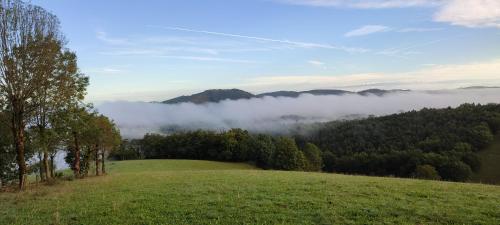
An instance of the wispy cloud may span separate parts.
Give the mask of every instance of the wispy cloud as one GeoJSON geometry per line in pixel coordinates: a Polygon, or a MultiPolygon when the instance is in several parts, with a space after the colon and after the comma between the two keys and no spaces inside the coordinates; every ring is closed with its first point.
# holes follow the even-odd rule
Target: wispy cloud
{"type": "Polygon", "coordinates": [[[435,88],[437,89],[469,86],[476,85],[500,85],[500,59],[494,59],[489,61],[468,63],[469,64],[431,65],[425,65],[423,69],[415,71],[400,73],[375,73],[353,74],[335,76],[266,76],[249,79],[245,82],[247,84],[247,88],[255,90],[265,90],[270,88],[277,89],[300,89],[323,88],[362,87],[398,88],[421,89],[435,88]]]}
{"type": "Polygon", "coordinates": [[[85,69],[84,67],[83,72],[84,72],[89,75],[97,74],[98,75],[112,75],[123,74],[128,72],[125,68],[129,66],[106,66],[108,67],[96,68],[89,68],[85,69]]]}
{"type": "Polygon", "coordinates": [[[324,66],[325,63],[321,61],[315,60],[309,60],[307,63],[314,66],[324,66]]]}
{"type": "Polygon", "coordinates": [[[362,36],[377,33],[390,31],[392,29],[388,27],[381,25],[366,25],[348,32],[344,34],[345,37],[349,37],[362,36]]]}
{"type": "Polygon", "coordinates": [[[240,59],[226,58],[209,57],[189,56],[166,55],[165,55],[161,55],[157,57],[176,59],[183,60],[206,61],[213,62],[218,62],[237,63],[257,63],[256,61],[240,59]]]}
{"type": "Polygon", "coordinates": [[[415,49],[435,44],[445,40],[446,39],[436,39],[438,40],[434,40],[422,43],[415,44],[401,47],[397,47],[385,49],[380,51],[376,52],[376,54],[391,56],[393,56],[401,58],[407,58],[403,55],[411,55],[416,53],[421,54],[421,52],[415,51],[413,50],[415,49]]]}
{"type": "Polygon", "coordinates": [[[367,52],[370,50],[363,48],[349,47],[318,43],[309,42],[291,41],[289,40],[275,39],[264,37],[250,36],[246,35],[218,32],[202,30],[188,29],[190,28],[175,27],[161,26],[151,25],[148,27],[179,31],[198,33],[212,35],[228,37],[237,38],[249,39],[258,41],[278,43],[289,45],[296,47],[307,48],[317,48],[324,49],[339,50],[351,53],[360,53],[367,52]]]}
{"type": "Polygon", "coordinates": [[[435,6],[441,4],[445,0],[276,0],[274,1],[285,3],[299,5],[313,6],[326,7],[344,7],[349,8],[372,9],[397,8],[418,7],[426,7],[435,6]]]}
{"type": "Polygon", "coordinates": [[[108,44],[115,45],[128,45],[132,43],[129,40],[120,38],[110,38],[107,34],[106,32],[98,31],[96,34],[97,39],[98,39],[108,44]]]}
{"type": "Polygon", "coordinates": [[[398,29],[397,32],[404,33],[416,32],[418,33],[423,32],[427,32],[440,31],[444,29],[442,28],[434,28],[416,27],[408,27],[410,28],[406,28],[398,29]]]}

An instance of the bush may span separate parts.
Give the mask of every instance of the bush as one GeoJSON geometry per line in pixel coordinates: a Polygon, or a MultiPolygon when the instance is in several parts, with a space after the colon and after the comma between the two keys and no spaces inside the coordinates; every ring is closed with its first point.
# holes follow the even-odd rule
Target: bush
{"type": "Polygon", "coordinates": [[[255,161],[257,166],[264,169],[268,169],[272,168],[273,164],[273,157],[275,150],[275,146],[271,137],[266,135],[258,135],[256,139],[256,142],[254,147],[255,161]]]}
{"type": "Polygon", "coordinates": [[[329,151],[327,151],[322,154],[323,168],[323,170],[328,172],[332,172],[334,171],[335,161],[336,163],[336,158],[334,154],[329,151]]]}
{"type": "Polygon", "coordinates": [[[62,178],[64,176],[63,172],[55,172],[54,176],[57,178],[62,178]]]}
{"type": "Polygon", "coordinates": [[[321,152],[317,146],[313,144],[309,143],[307,143],[302,150],[306,159],[306,166],[305,170],[310,171],[321,171],[323,165],[323,161],[321,156],[321,152]]]}
{"type": "Polygon", "coordinates": [[[277,169],[286,170],[303,170],[306,165],[306,161],[304,156],[302,152],[298,148],[294,140],[290,138],[282,137],[277,139],[273,163],[273,168],[277,169]]]}
{"type": "Polygon", "coordinates": [[[440,180],[441,178],[438,173],[436,169],[433,166],[429,165],[420,165],[416,167],[414,173],[413,172],[413,177],[420,179],[436,180],[440,180]]]}
{"type": "Polygon", "coordinates": [[[481,166],[481,161],[477,155],[473,153],[467,153],[462,157],[462,161],[466,164],[470,166],[471,170],[475,172],[478,172],[481,166]]]}
{"type": "Polygon", "coordinates": [[[470,166],[460,161],[448,161],[450,162],[446,162],[438,168],[439,175],[445,180],[463,182],[468,180],[472,174],[472,170],[471,170],[470,166]]]}

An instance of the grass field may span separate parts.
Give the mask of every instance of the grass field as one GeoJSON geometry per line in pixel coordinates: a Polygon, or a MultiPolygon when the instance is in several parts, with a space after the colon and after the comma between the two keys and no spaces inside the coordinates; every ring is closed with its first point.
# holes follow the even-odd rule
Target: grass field
{"type": "Polygon", "coordinates": [[[112,162],[108,164],[109,175],[101,177],[93,177],[82,180],[62,182],[53,186],[43,186],[21,193],[0,193],[0,223],[25,225],[34,224],[214,224],[500,224],[500,186],[441,182],[390,178],[383,178],[317,173],[270,171],[259,170],[245,164],[182,160],[151,160],[139,161],[112,162]]]}

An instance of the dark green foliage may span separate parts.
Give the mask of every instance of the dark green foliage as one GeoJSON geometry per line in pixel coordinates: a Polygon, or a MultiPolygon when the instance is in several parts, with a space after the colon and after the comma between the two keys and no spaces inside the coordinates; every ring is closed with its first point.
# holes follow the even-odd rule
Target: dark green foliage
{"type": "Polygon", "coordinates": [[[10,181],[16,178],[17,173],[16,172],[16,155],[11,143],[12,143],[7,127],[0,124],[1,133],[0,134],[0,187],[10,181]]]}
{"type": "Polygon", "coordinates": [[[421,179],[438,180],[442,179],[441,178],[436,170],[433,166],[429,165],[425,164],[427,165],[421,165],[417,166],[413,174],[413,177],[421,179]]]}
{"type": "Polygon", "coordinates": [[[494,139],[494,135],[500,128],[500,105],[494,104],[483,105],[465,104],[457,108],[433,109],[426,109],[380,117],[372,117],[365,119],[350,121],[339,121],[326,123],[309,137],[309,141],[317,145],[324,151],[330,153],[323,156],[326,171],[374,175],[410,177],[418,166],[426,164],[435,167],[443,179],[455,181],[463,181],[468,179],[472,170],[477,171],[480,166],[480,162],[474,152],[480,151],[489,145],[494,139]]]}
{"type": "MultiPolygon", "coordinates": [[[[301,170],[306,168],[306,160],[303,153],[298,148],[294,139],[288,138],[276,138],[270,135],[260,134],[255,135],[251,134],[247,131],[239,129],[232,129],[224,132],[216,132],[199,130],[190,132],[177,133],[167,136],[152,134],[148,134],[141,140],[137,142],[139,146],[137,151],[147,159],[192,159],[211,160],[235,162],[254,162],[259,167],[266,169],[301,170]]],[[[321,160],[316,158],[315,163],[321,160]]]]}
{"type": "Polygon", "coordinates": [[[144,158],[143,154],[140,150],[140,144],[138,140],[130,140],[124,139],[126,140],[122,140],[122,142],[118,148],[110,153],[109,158],[115,160],[133,160],[142,159],[144,158]]]}
{"type": "Polygon", "coordinates": [[[273,138],[267,135],[259,134],[256,138],[255,145],[253,149],[256,165],[261,168],[268,169],[272,168],[273,166],[273,157],[276,147],[273,141],[273,138]]]}
{"type": "Polygon", "coordinates": [[[306,166],[306,160],[303,153],[299,150],[294,140],[290,138],[285,137],[281,137],[276,140],[276,149],[274,155],[273,168],[277,169],[286,170],[303,170],[306,166]]]}
{"type": "Polygon", "coordinates": [[[328,151],[322,153],[323,167],[322,169],[325,171],[329,172],[333,172],[334,171],[334,167],[336,162],[336,158],[334,154],[332,152],[328,151]]]}
{"type": "Polygon", "coordinates": [[[466,164],[460,161],[450,161],[445,163],[439,167],[438,168],[439,173],[442,178],[442,179],[452,181],[467,181],[470,177],[472,175],[472,171],[470,167],[466,164]]]}
{"type": "Polygon", "coordinates": [[[308,136],[295,135],[293,139],[260,134],[256,135],[240,129],[234,129],[223,132],[202,131],[202,130],[172,134],[168,136],[149,134],[139,141],[132,152],[149,159],[195,159],[240,162],[252,161],[259,167],[267,169],[323,171],[381,176],[414,177],[433,179],[440,177],[445,180],[458,181],[468,180],[472,171],[477,171],[480,167],[480,161],[475,153],[488,145],[493,139],[493,133],[497,130],[500,106],[495,104],[485,105],[466,104],[457,108],[435,109],[426,109],[381,117],[372,117],[360,120],[331,122],[321,125],[316,123],[317,130],[308,136]],[[433,174],[432,167],[439,174],[433,174]]]}
{"type": "Polygon", "coordinates": [[[477,154],[471,153],[470,152],[465,154],[464,154],[461,159],[463,162],[469,166],[473,172],[478,172],[481,166],[481,162],[477,154]]]}
{"type": "Polygon", "coordinates": [[[322,158],[320,149],[315,145],[310,143],[308,143],[302,148],[302,152],[303,152],[306,159],[306,166],[305,170],[310,171],[321,171],[321,170],[323,166],[323,160],[322,158]]]}

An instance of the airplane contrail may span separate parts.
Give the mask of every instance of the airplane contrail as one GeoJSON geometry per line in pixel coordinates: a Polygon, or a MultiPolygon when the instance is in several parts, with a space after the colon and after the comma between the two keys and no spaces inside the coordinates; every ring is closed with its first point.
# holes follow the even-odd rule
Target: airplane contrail
{"type": "Polygon", "coordinates": [[[351,53],[361,53],[368,52],[368,49],[360,48],[356,48],[340,46],[325,44],[306,42],[291,41],[289,40],[274,39],[263,37],[250,36],[244,35],[227,33],[210,31],[202,30],[198,30],[180,27],[158,26],[154,25],[150,25],[147,27],[159,28],[163,29],[181,31],[197,33],[229,37],[238,38],[250,39],[255,40],[268,42],[272,42],[285,44],[292,45],[305,48],[320,48],[325,49],[340,50],[345,51],[351,53]]]}

